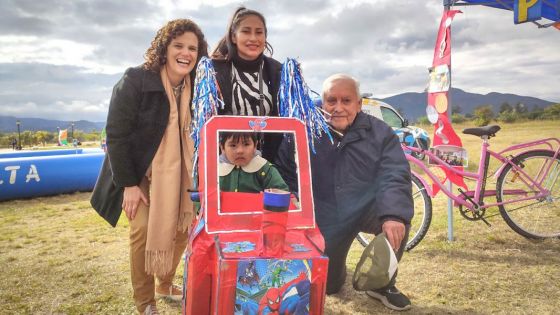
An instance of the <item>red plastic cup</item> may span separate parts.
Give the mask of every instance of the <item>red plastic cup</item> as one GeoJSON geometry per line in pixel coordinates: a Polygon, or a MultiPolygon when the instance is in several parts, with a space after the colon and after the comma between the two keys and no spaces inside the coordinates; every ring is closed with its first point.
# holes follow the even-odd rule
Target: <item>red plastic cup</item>
{"type": "Polygon", "coordinates": [[[290,201],[290,194],[289,192],[277,189],[269,189],[264,192],[263,204],[262,225],[261,225],[263,237],[263,256],[274,257],[281,257],[284,252],[284,247],[287,221],[288,217],[288,212],[290,201]]]}

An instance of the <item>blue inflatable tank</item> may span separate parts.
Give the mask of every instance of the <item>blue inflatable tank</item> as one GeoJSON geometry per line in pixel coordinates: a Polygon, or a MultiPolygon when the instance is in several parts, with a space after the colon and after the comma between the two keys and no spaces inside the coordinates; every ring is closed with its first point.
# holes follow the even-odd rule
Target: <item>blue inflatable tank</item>
{"type": "Polygon", "coordinates": [[[91,191],[95,184],[105,153],[99,149],[72,149],[68,150],[37,151],[19,152],[0,154],[0,201],[13,199],[52,195],[82,191],[91,191]]]}

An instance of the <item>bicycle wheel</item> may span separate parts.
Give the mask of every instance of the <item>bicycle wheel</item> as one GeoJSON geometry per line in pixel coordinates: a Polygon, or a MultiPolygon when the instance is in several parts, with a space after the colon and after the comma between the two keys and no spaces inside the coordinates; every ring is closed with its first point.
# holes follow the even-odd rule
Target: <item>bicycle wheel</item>
{"type": "MultiPolygon", "coordinates": [[[[415,139],[413,146],[417,148],[427,150],[427,145],[424,141],[419,139],[415,139]]],[[[411,152],[412,156],[413,156],[420,160],[424,160],[426,156],[426,153],[414,152],[415,151],[411,152]]]]}
{"type": "MultiPolygon", "coordinates": [[[[545,197],[516,202],[499,206],[499,210],[504,220],[514,231],[527,238],[538,239],[560,237],[560,158],[552,160],[553,152],[540,150],[521,154],[513,158],[513,163],[521,168],[528,176],[537,181],[539,177],[542,178],[542,186],[548,190],[549,194],[545,197]],[[547,174],[543,174],[542,168],[551,166],[547,174]]],[[[504,168],[497,181],[497,202],[504,202],[537,195],[538,189],[534,187],[526,180],[524,175],[508,164],[504,168]]]]}
{"type": "MultiPolygon", "coordinates": [[[[412,220],[409,234],[409,238],[406,245],[405,250],[409,251],[410,250],[420,243],[420,242],[426,234],[431,223],[432,213],[432,204],[431,199],[428,195],[426,189],[420,180],[412,173],[412,193],[414,204],[414,216],[412,220]]],[[[364,247],[368,245],[370,241],[374,236],[371,234],[360,232],[356,237],[360,244],[364,247]]]]}

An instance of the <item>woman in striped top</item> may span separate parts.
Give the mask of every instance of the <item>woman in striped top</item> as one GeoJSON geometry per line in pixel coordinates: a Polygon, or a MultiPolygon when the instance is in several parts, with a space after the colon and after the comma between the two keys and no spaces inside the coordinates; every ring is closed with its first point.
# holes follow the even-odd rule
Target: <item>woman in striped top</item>
{"type": "MultiPolygon", "coordinates": [[[[218,83],[225,105],[224,109],[219,111],[220,115],[265,116],[278,116],[278,105],[277,98],[280,82],[281,64],[273,58],[264,55],[265,50],[272,55],[273,49],[267,41],[267,31],[265,18],[262,14],[256,11],[240,7],[234,13],[228,25],[227,33],[220,41],[212,54],[213,65],[215,69],[218,83]]],[[[264,137],[262,147],[262,154],[265,159],[274,161],[283,135],[267,133],[264,137]]]]}

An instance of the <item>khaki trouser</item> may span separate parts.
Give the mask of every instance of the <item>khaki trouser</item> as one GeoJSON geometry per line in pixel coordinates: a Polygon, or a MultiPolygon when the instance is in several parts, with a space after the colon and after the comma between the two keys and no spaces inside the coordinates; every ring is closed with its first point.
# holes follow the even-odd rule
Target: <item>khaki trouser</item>
{"type": "MultiPolygon", "coordinates": [[[[131,279],[133,290],[133,296],[137,310],[142,313],[149,304],[155,305],[155,277],[159,287],[166,288],[170,287],[174,278],[176,269],[185,250],[188,240],[188,232],[183,233],[178,230],[175,240],[175,246],[171,273],[164,276],[156,276],[145,273],[145,250],[147,238],[147,234],[149,207],[142,202],[140,202],[135,218],[129,222],[130,228],[130,257],[131,279]]],[[[149,183],[146,176],[141,183],[140,186],[145,195],[149,198],[149,183]]]]}

